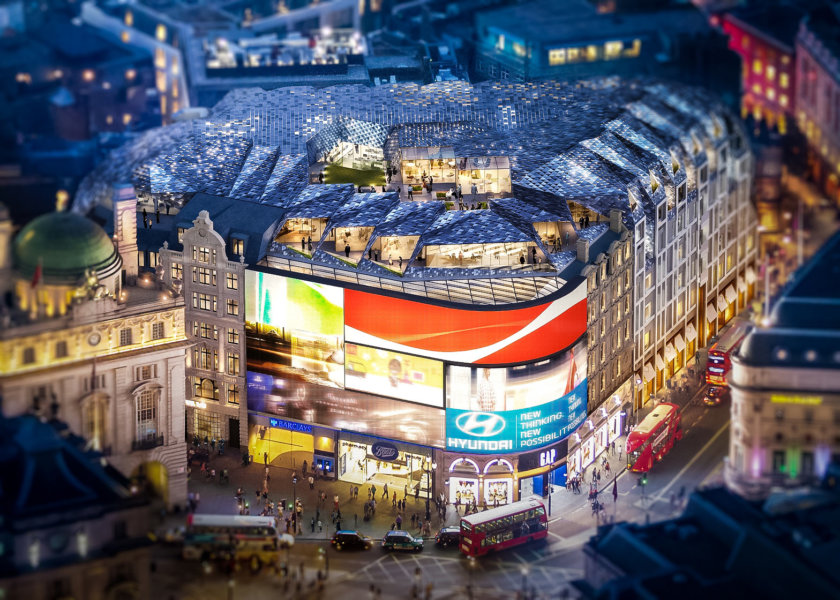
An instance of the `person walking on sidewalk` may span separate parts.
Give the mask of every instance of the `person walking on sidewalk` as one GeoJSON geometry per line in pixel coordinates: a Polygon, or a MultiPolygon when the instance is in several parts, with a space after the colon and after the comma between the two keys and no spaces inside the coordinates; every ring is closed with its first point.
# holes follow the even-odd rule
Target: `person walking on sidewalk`
{"type": "Polygon", "coordinates": [[[402,518],[400,514],[397,514],[395,522],[396,524],[396,528],[399,530],[401,530],[402,520],[402,518]]]}
{"type": "Polygon", "coordinates": [[[386,482],[383,487],[383,494],[382,498],[387,500],[388,496],[388,486],[386,482]]]}
{"type": "Polygon", "coordinates": [[[311,475],[309,475],[308,480],[310,490],[314,489],[314,477],[311,475]]]}

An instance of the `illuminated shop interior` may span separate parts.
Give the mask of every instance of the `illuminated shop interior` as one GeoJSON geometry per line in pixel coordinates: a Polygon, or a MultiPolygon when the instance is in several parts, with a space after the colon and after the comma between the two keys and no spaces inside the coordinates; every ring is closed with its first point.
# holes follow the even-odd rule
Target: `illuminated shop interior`
{"type": "Polygon", "coordinates": [[[328,219],[324,218],[291,218],[286,220],[275,236],[275,241],[279,243],[284,244],[296,250],[300,250],[311,254],[313,250],[321,238],[327,226],[328,219]],[[307,245],[311,237],[312,248],[307,245]]]}
{"type": "Polygon", "coordinates": [[[546,259],[544,255],[534,242],[504,242],[495,243],[432,245],[424,246],[422,253],[427,267],[448,268],[485,268],[518,267],[523,265],[535,265],[533,250],[535,248],[538,264],[545,263],[546,259]]]}

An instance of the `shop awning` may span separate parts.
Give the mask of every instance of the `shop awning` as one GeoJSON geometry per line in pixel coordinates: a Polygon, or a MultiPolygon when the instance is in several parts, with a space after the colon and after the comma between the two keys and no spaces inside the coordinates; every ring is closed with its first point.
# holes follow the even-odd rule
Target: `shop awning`
{"type": "Polygon", "coordinates": [[[673,361],[676,357],[676,352],[673,344],[670,343],[666,345],[664,352],[666,361],[673,361]]]}
{"type": "Polygon", "coordinates": [[[677,335],[674,340],[674,344],[676,348],[676,350],[680,352],[684,350],[685,350],[686,345],[684,340],[681,334],[677,334],[677,335]]]}
{"type": "Polygon", "coordinates": [[[656,354],[655,361],[657,370],[664,370],[665,366],[661,353],[657,352],[656,354]]]}
{"type": "Polygon", "coordinates": [[[686,327],[686,339],[689,341],[695,340],[697,337],[697,333],[693,323],[688,323],[686,327]]]}
{"type": "Polygon", "coordinates": [[[655,377],[655,372],[650,362],[644,364],[643,371],[643,377],[645,382],[652,381],[655,377]]]}
{"type": "Polygon", "coordinates": [[[706,315],[707,321],[712,322],[716,320],[717,316],[717,311],[712,303],[708,303],[707,306],[706,315]]]}
{"type": "Polygon", "coordinates": [[[753,284],[756,280],[756,276],[755,272],[752,267],[748,267],[746,270],[746,280],[748,284],[753,284]]]}
{"type": "Polygon", "coordinates": [[[725,312],[727,308],[727,303],[723,295],[724,294],[718,294],[717,301],[717,307],[719,312],[725,312]]]}
{"type": "Polygon", "coordinates": [[[743,277],[739,276],[738,275],[737,282],[737,286],[739,291],[746,291],[746,283],[743,277]]]}
{"type": "Polygon", "coordinates": [[[734,287],[730,285],[725,288],[725,296],[728,303],[735,303],[737,300],[737,294],[734,287]]]}

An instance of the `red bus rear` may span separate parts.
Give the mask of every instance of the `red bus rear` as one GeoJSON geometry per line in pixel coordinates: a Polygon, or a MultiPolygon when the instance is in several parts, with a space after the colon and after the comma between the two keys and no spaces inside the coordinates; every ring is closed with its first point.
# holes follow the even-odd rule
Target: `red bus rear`
{"type": "Polygon", "coordinates": [[[746,322],[737,322],[709,349],[706,370],[706,383],[715,386],[727,386],[726,378],[731,367],[731,355],[735,352],[750,329],[750,324],[746,322]]]}
{"type": "Polygon", "coordinates": [[[681,439],[682,433],[680,426],[681,416],[677,405],[669,403],[661,403],[636,427],[629,433],[626,444],[627,460],[627,470],[637,472],[647,472],[672,448],[675,441],[681,439]]]}
{"type": "Polygon", "coordinates": [[[518,502],[466,516],[461,519],[460,548],[466,556],[480,556],[492,551],[501,550],[533,540],[544,539],[547,535],[547,517],[544,505],[536,496],[518,502]]]}

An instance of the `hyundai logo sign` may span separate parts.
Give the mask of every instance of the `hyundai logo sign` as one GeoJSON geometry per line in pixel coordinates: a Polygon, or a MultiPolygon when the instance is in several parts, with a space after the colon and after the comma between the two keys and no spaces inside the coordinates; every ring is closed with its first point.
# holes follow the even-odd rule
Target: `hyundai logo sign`
{"type": "Polygon", "coordinates": [[[371,453],[378,459],[384,461],[393,461],[397,459],[399,452],[397,447],[387,442],[375,442],[371,447],[371,453]]]}
{"type": "Polygon", "coordinates": [[[468,412],[458,416],[455,422],[458,429],[465,434],[475,437],[491,437],[499,434],[504,430],[506,425],[505,420],[502,416],[492,413],[482,412],[468,412]]]}

